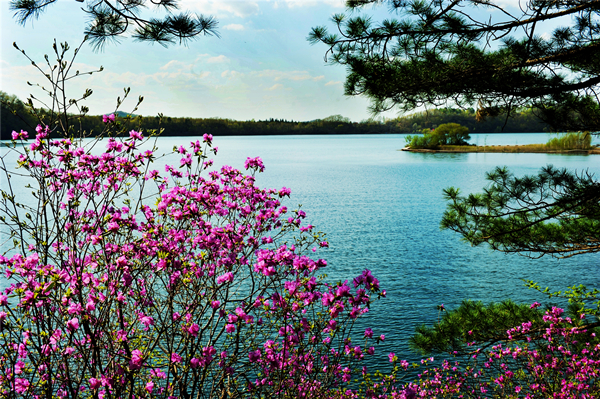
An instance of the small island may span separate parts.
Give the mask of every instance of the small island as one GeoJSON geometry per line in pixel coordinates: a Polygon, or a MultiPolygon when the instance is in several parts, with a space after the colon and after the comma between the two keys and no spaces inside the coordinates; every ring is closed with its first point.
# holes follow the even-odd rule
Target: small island
{"type": "Polygon", "coordinates": [[[600,146],[591,144],[591,134],[587,132],[581,132],[567,133],[551,139],[544,144],[510,145],[489,145],[479,146],[467,143],[470,137],[468,128],[455,123],[446,123],[433,130],[423,130],[422,135],[410,136],[406,137],[407,146],[401,151],[420,152],[465,153],[551,153],[578,154],[600,154],[600,146]]]}

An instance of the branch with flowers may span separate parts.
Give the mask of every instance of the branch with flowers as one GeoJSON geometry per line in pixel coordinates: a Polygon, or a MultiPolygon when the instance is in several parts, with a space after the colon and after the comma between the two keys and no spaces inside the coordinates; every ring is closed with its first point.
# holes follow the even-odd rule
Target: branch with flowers
{"type": "MultiPolygon", "coordinates": [[[[26,398],[137,398],[316,397],[345,384],[360,362],[375,351],[351,341],[353,324],[384,291],[368,269],[350,283],[329,283],[319,276],[327,261],[309,256],[320,247],[329,246],[322,233],[304,222],[306,215],[302,209],[290,211],[281,201],[290,195],[290,189],[263,189],[256,186],[255,175],[265,169],[260,157],[246,159],[245,173],[228,166],[215,170],[210,156],[218,154],[211,134],[173,150],[179,163],[166,165],[163,172],[153,168],[158,149],[153,135],[139,130],[124,131],[113,113],[104,117],[105,131],[96,139],[86,139],[84,132],[74,135],[72,125],[40,123],[31,139],[27,131],[14,132],[8,155],[2,158],[0,167],[6,181],[0,202],[2,229],[14,243],[0,258],[0,265],[9,285],[0,295],[0,396],[26,398]],[[19,197],[17,188],[27,185],[33,194],[27,198],[19,197]],[[48,137],[57,128],[64,138],[53,140],[48,137]],[[8,158],[16,158],[14,171],[8,158]]],[[[56,51],[59,81],[53,87],[61,91],[70,66],[65,60],[66,51],[56,51]]]]}

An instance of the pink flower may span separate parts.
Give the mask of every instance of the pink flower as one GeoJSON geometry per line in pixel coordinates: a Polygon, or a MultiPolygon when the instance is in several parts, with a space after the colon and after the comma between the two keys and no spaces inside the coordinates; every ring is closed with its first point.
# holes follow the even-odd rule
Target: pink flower
{"type": "Polygon", "coordinates": [[[154,385],[155,384],[151,381],[150,381],[146,384],[145,388],[148,393],[152,393],[154,385]]]}
{"type": "Polygon", "coordinates": [[[265,171],[264,170],[264,165],[261,158],[259,157],[252,158],[248,157],[246,160],[244,165],[246,169],[253,169],[258,170],[261,172],[265,171]]]}
{"type": "Polygon", "coordinates": [[[415,399],[417,394],[417,392],[410,387],[407,387],[403,392],[404,398],[407,399],[415,399]]]}
{"type": "Polygon", "coordinates": [[[132,351],[132,358],[129,364],[129,368],[132,370],[137,370],[141,368],[143,364],[143,359],[142,355],[143,355],[141,351],[136,349],[136,350],[132,351]]]}
{"type": "Polygon", "coordinates": [[[136,139],[137,140],[141,140],[143,139],[143,135],[139,132],[132,130],[129,133],[130,138],[136,139]]]}
{"type": "Polygon", "coordinates": [[[389,361],[393,363],[396,359],[396,357],[395,353],[391,352],[390,352],[388,356],[389,360],[389,361]]]}
{"type": "Polygon", "coordinates": [[[226,330],[229,334],[230,333],[234,332],[236,328],[234,324],[227,324],[226,326],[226,330]]]}
{"type": "Polygon", "coordinates": [[[115,122],[115,114],[112,114],[108,115],[103,115],[103,123],[108,123],[115,122]]]}
{"type": "Polygon", "coordinates": [[[28,132],[22,130],[18,133],[15,131],[13,131],[11,135],[13,140],[17,140],[19,139],[24,140],[28,138],[28,132]]]}
{"type": "Polygon", "coordinates": [[[287,196],[289,197],[291,193],[291,189],[284,187],[283,187],[279,190],[278,194],[280,198],[281,197],[287,196]]]}
{"type": "Polygon", "coordinates": [[[194,335],[192,336],[197,337],[200,328],[199,328],[198,324],[194,323],[188,328],[188,330],[189,334],[194,335]]]}
{"type": "Polygon", "coordinates": [[[371,328],[366,328],[364,335],[364,336],[368,338],[372,338],[373,336],[373,332],[371,328]]]}
{"type": "Polygon", "coordinates": [[[381,334],[379,338],[380,338],[381,341],[385,341],[385,335],[383,334],[381,334]]]}
{"type": "Polygon", "coordinates": [[[74,331],[78,329],[79,327],[79,323],[78,318],[73,318],[67,322],[67,327],[70,331],[74,331]]]}
{"type": "Polygon", "coordinates": [[[27,392],[28,388],[29,388],[30,384],[29,380],[25,379],[17,378],[15,381],[15,389],[16,393],[22,394],[26,392],[27,392]]]}
{"type": "Polygon", "coordinates": [[[94,390],[100,387],[101,385],[101,381],[95,378],[91,378],[89,379],[90,389],[94,390]]]}
{"type": "Polygon", "coordinates": [[[256,349],[258,350],[249,352],[249,360],[252,364],[253,363],[259,360],[261,356],[261,354],[260,350],[256,349]]]}
{"type": "Polygon", "coordinates": [[[26,345],[24,343],[20,343],[18,347],[18,356],[23,359],[27,358],[28,354],[26,345]]]}
{"type": "Polygon", "coordinates": [[[153,317],[149,316],[142,316],[140,320],[143,325],[145,326],[144,331],[146,331],[148,330],[150,325],[154,325],[154,321],[153,317]]]}
{"type": "Polygon", "coordinates": [[[223,275],[219,276],[216,281],[218,283],[216,284],[221,284],[225,282],[232,282],[234,278],[234,276],[232,272],[228,272],[223,275]]]}
{"type": "Polygon", "coordinates": [[[181,356],[176,353],[172,353],[171,358],[171,362],[174,363],[181,363],[182,361],[182,360],[181,356]]]}
{"type": "Polygon", "coordinates": [[[89,300],[86,305],[86,309],[89,313],[90,312],[95,310],[95,305],[93,301],[91,300],[89,300]]]}
{"type": "Polygon", "coordinates": [[[25,363],[21,361],[18,361],[15,365],[15,374],[19,375],[23,373],[23,368],[25,365],[25,363]]]}
{"type": "Polygon", "coordinates": [[[362,284],[364,284],[366,288],[367,288],[375,290],[379,290],[379,281],[372,274],[370,270],[366,269],[365,269],[361,275],[357,277],[353,280],[354,286],[355,288],[362,284]]]}

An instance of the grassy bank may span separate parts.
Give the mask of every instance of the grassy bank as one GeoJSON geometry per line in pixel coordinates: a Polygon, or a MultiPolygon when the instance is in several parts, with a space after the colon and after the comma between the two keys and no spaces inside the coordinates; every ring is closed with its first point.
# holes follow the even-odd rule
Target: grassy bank
{"type": "Polygon", "coordinates": [[[463,153],[479,152],[498,153],[573,153],[596,154],[600,154],[600,148],[596,147],[593,147],[589,149],[573,149],[555,150],[546,148],[545,144],[531,144],[527,145],[519,145],[511,146],[507,145],[485,146],[459,146],[443,145],[438,148],[440,149],[417,149],[403,148],[404,151],[419,152],[440,152],[463,153]]]}
{"type": "Polygon", "coordinates": [[[512,153],[573,153],[600,154],[600,147],[591,145],[591,135],[587,132],[581,133],[570,133],[550,139],[547,143],[543,144],[513,145],[496,145],[486,146],[464,145],[440,145],[435,148],[411,148],[407,147],[402,150],[416,152],[450,152],[454,153],[469,152],[512,153]]]}

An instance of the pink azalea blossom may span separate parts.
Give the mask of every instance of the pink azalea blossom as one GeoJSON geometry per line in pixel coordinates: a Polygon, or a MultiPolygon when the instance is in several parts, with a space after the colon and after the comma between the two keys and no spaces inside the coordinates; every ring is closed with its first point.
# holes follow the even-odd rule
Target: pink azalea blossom
{"type": "Polygon", "coordinates": [[[78,318],[72,318],[74,319],[70,319],[67,323],[67,328],[71,331],[76,331],[79,327],[79,322],[78,318]]]}
{"type": "Polygon", "coordinates": [[[234,278],[234,276],[232,272],[228,272],[223,275],[219,276],[216,281],[218,285],[219,284],[222,284],[226,282],[232,282],[234,278]]]}
{"type": "Polygon", "coordinates": [[[181,363],[182,361],[182,357],[178,354],[174,352],[174,353],[171,354],[171,362],[174,363],[181,363]]]}

